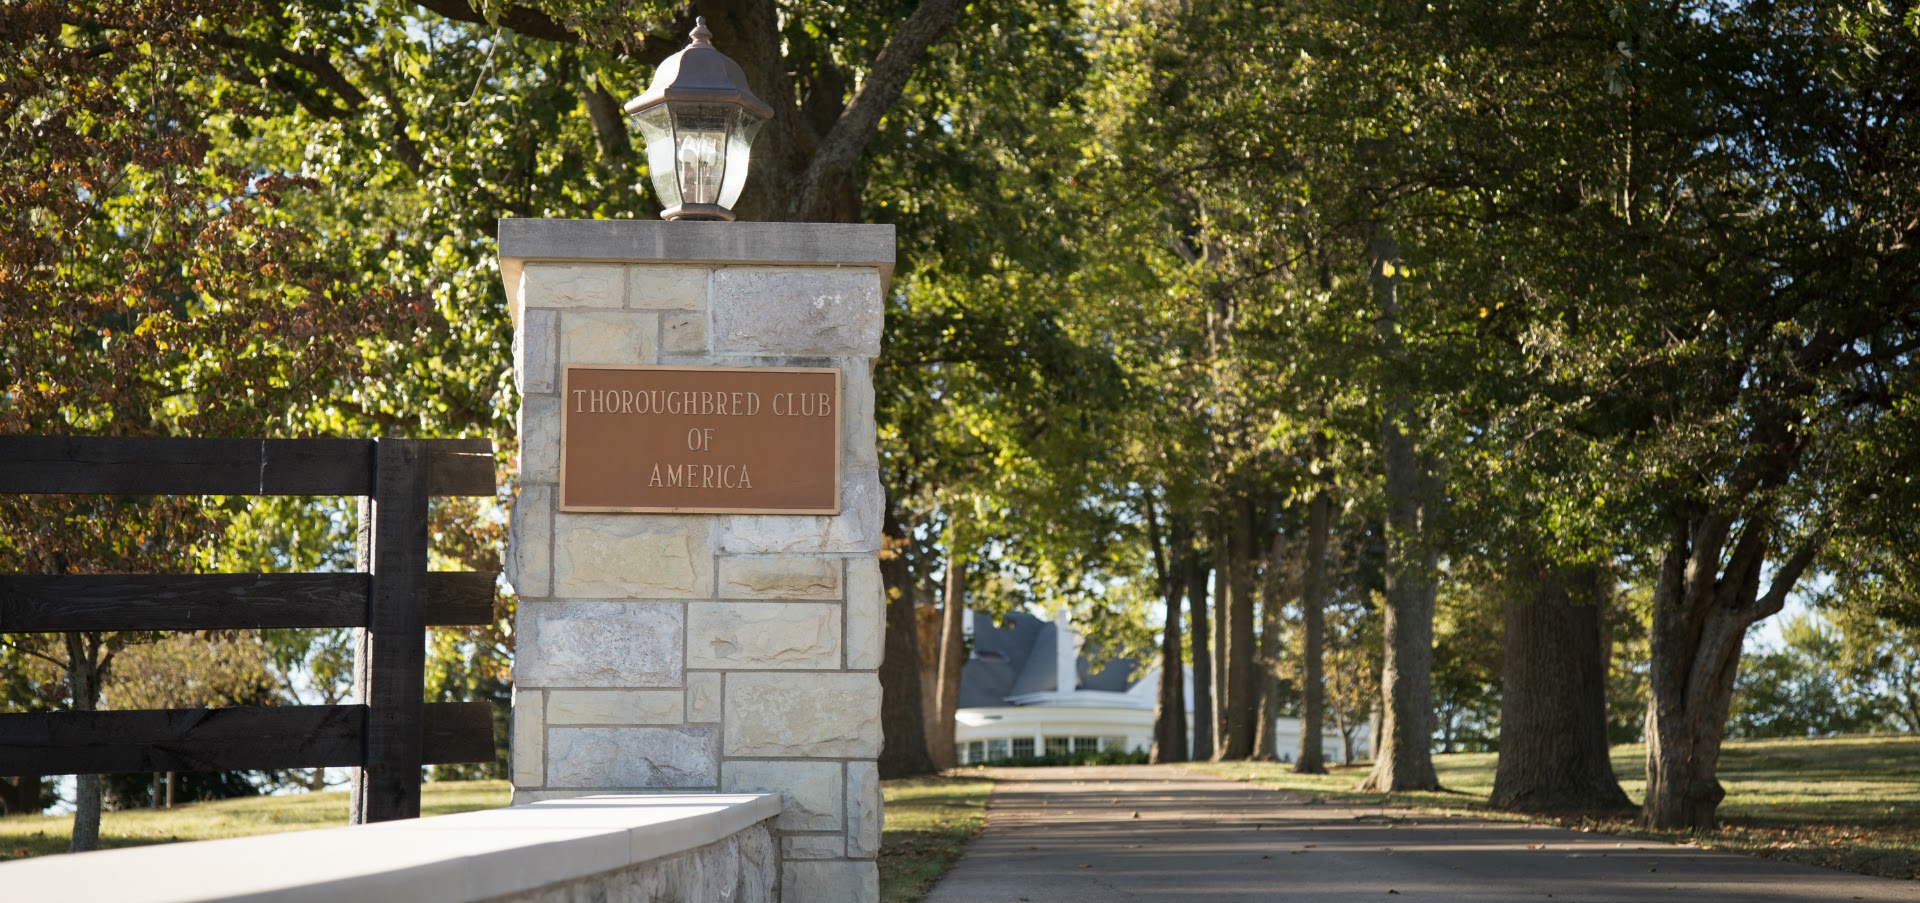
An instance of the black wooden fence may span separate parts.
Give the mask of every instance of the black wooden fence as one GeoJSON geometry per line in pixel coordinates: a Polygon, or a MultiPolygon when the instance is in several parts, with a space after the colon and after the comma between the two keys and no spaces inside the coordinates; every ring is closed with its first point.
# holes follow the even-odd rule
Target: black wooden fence
{"type": "Polygon", "coordinates": [[[240,707],[90,712],[67,711],[0,715],[0,776],[358,766],[350,817],[355,824],[419,816],[421,765],[493,760],[492,707],[487,703],[424,703],[425,627],[489,623],[492,617],[494,573],[428,572],[428,497],[494,494],[492,446],[490,440],[210,439],[34,437],[0,437],[0,492],[139,495],[360,496],[360,573],[169,575],[0,575],[0,633],[218,630],[276,628],[365,628],[356,647],[356,705],[240,707]]]}

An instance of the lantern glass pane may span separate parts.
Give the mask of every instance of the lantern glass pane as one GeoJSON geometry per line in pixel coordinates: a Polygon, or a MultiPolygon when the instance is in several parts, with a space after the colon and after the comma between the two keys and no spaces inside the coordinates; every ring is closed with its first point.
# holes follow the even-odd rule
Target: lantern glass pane
{"type": "Polygon", "coordinates": [[[641,133],[645,146],[650,177],[662,208],[670,208],[681,204],[681,199],[675,164],[675,146],[671,116],[665,103],[647,109],[631,117],[641,133]]]}
{"type": "Polygon", "coordinates": [[[750,147],[763,123],[737,107],[734,111],[735,124],[730,133],[726,151],[725,176],[722,182],[718,204],[730,209],[734,206],[742,192],[749,169],[748,163],[750,147]]]}
{"type": "Polygon", "coordinates": [[[736,107],[728,104],[670,104],[674,122],[676,152],[681,200],[686,204],[714,204],[718,201],[727,163],[727,137],[736,107]]]}

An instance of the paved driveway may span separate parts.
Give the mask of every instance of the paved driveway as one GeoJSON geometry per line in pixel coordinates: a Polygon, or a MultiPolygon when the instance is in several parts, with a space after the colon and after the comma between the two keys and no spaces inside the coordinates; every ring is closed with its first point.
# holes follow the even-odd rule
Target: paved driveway
{"type": "Polygon", "coordinates": [[[1669,901],[1920,901],[1920,882],[1881,879],[1734,854],[1554,828],[1336,804],[1319,804],[1172,766],[1001,769],[986,828],[953,871],[933,890],[926,903],[1106,903],[1110,901],[1301,901],[1307,903],[1362,901],[1493,903],[1552,900],[1585,903],[1665,903],[1669,901]]]}

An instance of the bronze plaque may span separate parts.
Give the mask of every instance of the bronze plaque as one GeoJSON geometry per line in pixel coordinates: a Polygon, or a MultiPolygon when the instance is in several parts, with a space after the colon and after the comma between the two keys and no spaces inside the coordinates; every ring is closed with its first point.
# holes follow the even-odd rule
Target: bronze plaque
{"type": "Polygon", "coordinates": [[[752,513],[838,515],[840,507],[841,386],[839,369],[568,366],[564,370],[560,486],[562,512],[752,513]]]}

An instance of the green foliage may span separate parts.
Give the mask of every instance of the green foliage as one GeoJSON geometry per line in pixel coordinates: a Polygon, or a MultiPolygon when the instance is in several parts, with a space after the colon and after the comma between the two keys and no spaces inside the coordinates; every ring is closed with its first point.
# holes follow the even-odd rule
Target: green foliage
{"type": "Polygon", "coordinates": [[[1616,595],[1602,613],[1609,664],[1607,679],[1607,733],[1609,742],[1616,744],[1641,742],[1644,738],[1648,701],[1648,671],[1651,659],[1649,632],[1652,609],[1652,590],[1644,585],[1632,585],[1616,595]]]}
{"type": "Polygon", "coordinates": [[[1486,589],[1469,585],[1442,594],[1437,601],[1432,678],[1439,752],[1489,751],[1496,748],[1498,743],[1504,625],[1500,606],[1485,597],[1486,589]]]}
{"type": "Polygon", "coordinates": [[[1744,656],[1735,686],[1735,699],[1726,732],[1732,737],[1753,738],[1818,737],[1860,732],[1874,725],[1873,710],[1848,688],[1833,664],[1840,658],[1840,641],[1833,630],[1816,617],[1802,614],[1781,623],[1782,647],[1744,656]]]}
{"type": "Polygon", "coordinates": [[[1728,735],[1760,738],[1818,736],[1879,731],[1912,732],[1916,723],[1915,707],[1920,698],[1920,645],[1912,628],[1856,608],[1842,608],[1829,612],[1802,612],[1782,622],[1780,647],[1763,649],[1743,660],[1728,735]]]}

